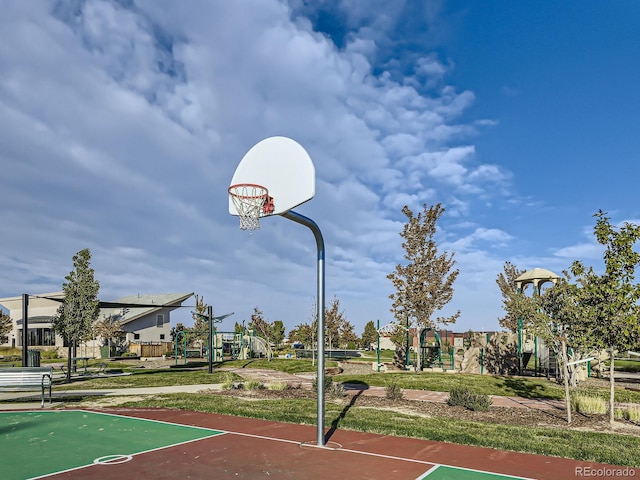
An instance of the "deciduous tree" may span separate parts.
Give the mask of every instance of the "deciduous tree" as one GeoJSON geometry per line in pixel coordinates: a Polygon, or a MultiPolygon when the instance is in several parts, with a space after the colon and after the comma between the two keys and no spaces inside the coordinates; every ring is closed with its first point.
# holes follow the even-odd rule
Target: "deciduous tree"
{"type": "Polygon", "coordinates": [[[311,325],[307,324],[299,324],[289,331],[289,339],[292,343],[299,342],[303,344],[305,348],[312,348],[315,337],[315,333],[311,325]]]}
{"type": "Polygon", "coordinates": [[[12,319],[7,315],[4,312],[0,311],[0,343],[6,343],[8,340],[8,336],[11,331],[13,327],[12,323],[12,319]]]}
{"type": "Polygon", "coordinates": [[[325,308],[325,330],[326,340],[330,347],[334,347],[343,348],[347,342],[357,340],[357,338],[353,330],[353,325],[350,324],[346,318],[344,312],[340,310],[340,301],[335,295],[328,308],[325,308]]]}
{"type": "Polygon", "coordinates": [[[194,326],[189,332],[189,343],[192,344],[197,341],[201,346],[208,345],[209,331],[208,306],[204,301],[203,297],[196,294],[195,297],[195,309],[192,313],[192,317],[194,320],[194,326]]]}
{"type": "Polygon", "coordinates": [[[276,348],[280,348],[282,343],[285,338],[285,328],[284,324],[281,320],[277,320],[272,323],[270,330],[272,335],[271,340],[275,345],[276,348]]]}
{"type": "Polygon", "coordinates": [[[363,348],[369,349],[371,345],[376,345],[378,338],[378,333],[375,325],[373,321],[370,321],[365,324],[364,330],[362,336],[362,343],[363,348]]]}
{"type": "Polygon", "coordinates": [[[94,333],[107,341],[109,356],[111,356],[111,340],[120,336],[123,332],[122,327],[122,322],[120,321],[119,316],[110,316],[101,320],[98,320],[94,325],[94,333]]]}
{"type": "Polygon", "coordinates": [[[554,286],[545,290],[540,296],[532,298],[535,310],[533,319],[529,328],[537,336],[555,353],[558,362],[565,391],[565,400],[568,424],[571,422],[570,387],[577,384],[576,374],[581,365],[569,365],[569,363],[584,359],[592,350],[588,323],[582,313],[582,307],[580,301],[580,291],[578,285],[571,283],[569,274],[564,271],[564,278],[560,278],[554,286]]]}
{"type": "Polygon", "coordinates": [[[517,293],[515,283],[517,278],[526,271],[518,269],[515,265],[508,261],[506,261],[503,268],[505,270],[497,275],[496,282],[501,292],[502,296],[503,307],[506,313],[504,317],[498,319],[499,324],[504,328],[514,333],[517,331],[518,319],[510,314],[507,308],[507,303],[511,301],[512,296],[517,293]]]}
{"type": "Polygon", "coordinates": [[[93,335],[92,328],[99,315],[100,308],[98,299],[99,283],[94,277],[94,269],[90,267],[91,254],[89,249],[82,249],[73,258],[74,270],[67,275],[63,284],[64,299],[52,321],[53,327],[58,334],[62,336],[68,347],[68,357],[67,380],[70,382],[72,350],[78,343],[91,339],[93,335]]]}
{"type": "Polygon", "coordinates": [[[255,307],[249,324],[249,328],[253,330],[256,334],[264,339],[268,342],[272,342],[272,334],[271,325],[264,319],[262,310],[261,312],[258,307],[255,307]]]}
{"type": "Polygon", "coordinates": [[[616,350],[626,350],[640,341],[640,308],[638,304],[640,300],[640,285],[635,282],[635,272],[640,262],[640,254],[633,249],[640,236],[640,226],[626,222],[619,228],[612,225],[606,213],[601,210],[593,216],[597,218],[594,233],[599,244],[605,247],[603,258],[605,268],[603,274],[597,275],[592,267],[587,268],[580,262],[573,262],[572,271],[582,286],[583,295],[581,299],[586,317],[590,320],[592,334],[598,345],[609,350],[610,358],[610,396],[609,409],[610,423],[614,423],[614,359],[616,350]]]}
{"type": "Polygon", "coordinates": [[[403,241],[402,246],[405,251],[406,264],[397,265],[394,272],[387,276],[392,282],[397,291],[389,296],[393,302],[391,310],[400,325],[405,325],[408,319],[410,325],[415,325],[434,328],[436,321],[443,324],[454,323],[459,316],[459,311],[449,317],[432,318],[434,314],[451,301],[454,292],[453,285],[459,273],[455,266],[454,254],[445,252],[440,254],[435,239],[437,221],[444,212],[444,208],[439,204],[429,207],[424,203],[423,210],[416,217],[407,205],[401,211],[408,218],[401,234],[403,241]]]}

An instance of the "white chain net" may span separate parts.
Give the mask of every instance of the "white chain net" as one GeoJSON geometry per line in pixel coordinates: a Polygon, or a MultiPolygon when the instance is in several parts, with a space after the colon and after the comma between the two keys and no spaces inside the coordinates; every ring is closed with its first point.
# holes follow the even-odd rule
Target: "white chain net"
{"type": "Polygon", "coordinates": [[[251,232],[260,229],[260,223],[259,219],[263,210],[264,202],[268,195],[267,190],[259,186],[247,185],[240,185],[229,190],[230,195],[238,213],[240,221],[240,230],[248,230],[251,232]]]}

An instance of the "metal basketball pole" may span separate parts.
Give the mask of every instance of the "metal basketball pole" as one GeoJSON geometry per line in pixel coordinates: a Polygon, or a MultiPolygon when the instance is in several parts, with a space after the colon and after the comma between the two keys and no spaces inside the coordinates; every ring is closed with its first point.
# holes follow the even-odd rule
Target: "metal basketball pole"
{"type": "Polygon", "coordinates": [[[316,223],[312,220],[291,210],[281,214],[283,217],[308,227],[313,232],[317,246],[317,340],[317,357],[318,361],[317,368],[317,446],[325,446],[324,427],[325,420],[324,401],[325,386],[324,371],[325,360],[324,349],[325,332],[324,326],[325,322],[324,305],[325,301],[324,284],[325,275],[324,272],[324,242],[321,231],[316,223]]]}

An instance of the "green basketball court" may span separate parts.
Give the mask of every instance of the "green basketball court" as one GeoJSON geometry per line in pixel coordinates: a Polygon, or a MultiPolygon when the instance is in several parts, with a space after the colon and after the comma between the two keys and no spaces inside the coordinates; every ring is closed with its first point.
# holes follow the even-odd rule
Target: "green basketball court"
{"type": "Polygon", "coordinates": [[[481,471],[441,465],[437,465],[417,480],[527,480],[523,477],[517,477],[481,471]]]}
{"type": "Polygon", "coordinates": [[[73,470],[97,463],[106,463],[124,461],[135,455],[222,434],[220,431],[142,419],[83,411],[34,411],[28,412],[0,412],[0,444],[2,451],[2,479],[7,480],[19,480],[41,476],[57,472],[73,470]]]}

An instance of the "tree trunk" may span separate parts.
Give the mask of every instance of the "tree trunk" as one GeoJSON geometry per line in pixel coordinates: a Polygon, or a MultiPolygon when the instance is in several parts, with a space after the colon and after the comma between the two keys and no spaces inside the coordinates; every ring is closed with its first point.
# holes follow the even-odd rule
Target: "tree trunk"
{"type": "Polygon", "coordinates": [[[565,402],[567,414],[567,422],[570,424],[572,420],[571,411],[571,406],[569,384],[568,358],[567,349],[566,343],[564,339],[561,342],[561,359],[563,366],[563,379],[565,391],[565,402]]]}
{"type": "Polygon", "coordinates": [[[68,349],[67,367],[66,376],[66,382],[70,382],[71,380],[71,369],[72,361],[71,363],[72,354],[72,350],[71,345],[69,342],[68,349]]]}
{"type": "Polygon", "coordinates": [[[610,348],[610,367],[609,371],[610,381],[610,394],[609,417],[610,425],[613,426],[615,418],[614,412],[615,398],[615,394],[614,381],[615,383],[614,374],[615,370],[614,359],[614,348],[612,345],[610,348]]]}
{"type": "MultiPolygon", "coordinates": [[[[77,341],[73,340],[72,345],[72,357],[75,358],[77,357],[77,347],[76,342],[77,341]]],[[[73,360],[71,366],[73,370],[73,373],[76,373],[77,369],[77,365],[75,360],[73,360]]]]}

